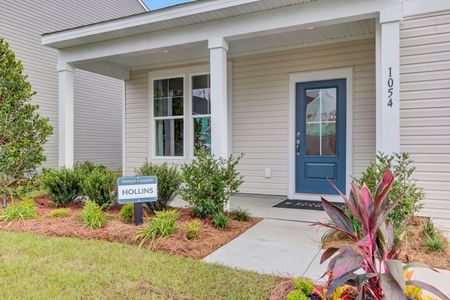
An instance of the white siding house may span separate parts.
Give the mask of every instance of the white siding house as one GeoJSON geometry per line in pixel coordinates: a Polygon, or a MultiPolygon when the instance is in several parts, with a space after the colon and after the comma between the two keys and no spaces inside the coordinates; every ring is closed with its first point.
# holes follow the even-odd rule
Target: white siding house
{"type": "MultiPolygon", "coordinates": [[[[326,178],[332,179],[342,190],[347,190],[352,176],[358,176],[374,160],[377,151],[388,153],[404,151],[410,152],[417,168],[417,178],[426,191],[425,208],[422,213],[445,223],[450,217],[450,202],[447,196],[450,184],[450,93],[450,2],[438,0],[423,1],[417,0],[340,0],[339,4],[330,0],[248,0],[218,1],[210,0],[190,3],[131,17],[43,35],[42,44],[59,50],[60,87],[66,87],[59,100],[68,105],[60,113],[71,116],[74,112],[71,102],[73,95],[71,69],[83,69],[125,80],[124,155],[125,173],[129,175],[146,160],[179,164],[192,160],[196,148],[203,147],[218,156],[245,153],[239,168],[246,180],[240,192],[269,195],[284,195],[291,199],[318,200],[320,195],[332,193],[326,178]]],[[[64,149],[62,160],[67,166],[73,163],[71,122],[65,122],[66,129],[61,138],[64,149]]]]}
{"type": "MultiPolygon", "coordinates": [[[[45,146],[47,158],[46,166],[58,166],[58,107],[57,64],[58,54],[56,50],[41,45],[41,34],[48,32],[121,17],[141,13],[146,11],[138,0],[107,0],[95,1],[83,0],[71,1],[67,0],[59,1],[44,0],[40,1],[26,0],[17,1],[11,0],[1,0],[0,5],[0,37],[6,40],[15,53],[17,58],[21,60],[32,84],[32,89],[38,93],[32,100],[40,106],[40,113],[49,118],[54,128],[54,133],[45,146]]],[[[75,160],[93,160],[117,169],[121,169],[122,159],[122,141],[121,132],[123,83],[116,79],[80,70],[75,70],[75,108],[74,130],[75,146],[74,152],[75,160]]]]}

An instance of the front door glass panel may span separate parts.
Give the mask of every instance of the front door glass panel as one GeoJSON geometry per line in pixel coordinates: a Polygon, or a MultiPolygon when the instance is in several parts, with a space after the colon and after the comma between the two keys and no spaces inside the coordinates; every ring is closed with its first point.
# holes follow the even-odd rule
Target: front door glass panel
{"type": "Polygon", "coordinates": [[[336,121],[337,119],[336,110],[337,88],[325,88],[323,89],[309,89],[305,90],[306,108],[306,114],[305,118],[306,124],[306,155],[311,156],[336,156],[336,121]]]}

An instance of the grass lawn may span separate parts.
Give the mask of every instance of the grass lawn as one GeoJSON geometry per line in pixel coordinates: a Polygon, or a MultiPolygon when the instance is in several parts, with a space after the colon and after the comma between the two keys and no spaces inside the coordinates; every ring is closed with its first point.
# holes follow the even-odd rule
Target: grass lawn
{"type": "Polygon", "coordinates": [[[82,240],[71,238],[55,238],[25,233],[12,233],[0,231],[0,299],[167,299],[266,299],[271,289],[280,280],[273,277],[254,273],[235,270],[191,259],[178,257],[139,248],[130,245],[93,240],[82,240]]]}

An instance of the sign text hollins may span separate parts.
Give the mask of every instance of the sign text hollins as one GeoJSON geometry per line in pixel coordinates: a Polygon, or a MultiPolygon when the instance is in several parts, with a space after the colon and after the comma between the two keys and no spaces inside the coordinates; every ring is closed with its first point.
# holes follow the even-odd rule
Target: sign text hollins
{"type": "Polygon", "coordinates": [[[118,183],[118,201],[120,204],[131,203],[140,203],[157,201],[157,178],[153,176],[142,176],[140,177],[125,177],[119,178],[118,183]]]}

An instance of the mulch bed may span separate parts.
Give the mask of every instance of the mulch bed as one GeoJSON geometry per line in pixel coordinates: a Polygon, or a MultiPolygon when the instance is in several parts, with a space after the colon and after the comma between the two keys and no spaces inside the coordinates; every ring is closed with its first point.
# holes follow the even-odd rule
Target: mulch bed
{"type": "MultiPolygon", "coordinates": [[[[408,222],[407,230],[403,237],[403,241],[398,259],[402,260],[404,263],[413,262],[418,262],[423,263],[431,267],[442,269],[450,270],[450,247],[447,247],[443,252],[432,252],[427,249],[426,243],[427,237],[423,229],[423,218],[417,217],[412,217],[408,222]]],[[[343,238],[335,238],[333,239],[324,241],[321,247],[325,249],[331,246],[342,245],[351,245],[350,241],[343,238]]],[[[440,233],[442,238],[447,241],[447,239],[440,233]]]]}
{"type": "MultiPolygon", "coordinates": [[[[66,237],[74,237],[82,239],[97,239],[115,242],[120,242],[130,244],[138,244],[139,242],[135,240],[136,233],[155,215],[149,211],[145,211],[144,225],[138,226],[123,223],[120,219],[120,206],[116,206],[107,211],[109,221],[105,226],[99,229],[95,229],[88,227],[82,225],[79,215],[82,208],[82,203],[72,203],[69,207],[71,212],[69,217],[63,218],[48,218],[47,216],[50,211],[56,208],[54,204],[50,202],[48,196],[39,196],[34,199],[38,208],[39,218],[28,220],[9,222],[0,222],[0,230],[12,231],[29,232],[51,236],[66,237]]],[[[203,224],[198,238],[194,240],[187,239],[185,232],[185,226],[186,222],[193,220],[192,210],[187,208],[177,209],[180,213],[177,223],[177,228],[175,234],[163,240],[156,246],[156,250],[172,254],[200,259],[206,256],[241,234],[260,221],[260,219],[252,218],[246,222],[239,222],[231,219],[227,230],[219,230],[214,227],[210,219],[201,220],[203,224]]]]}

